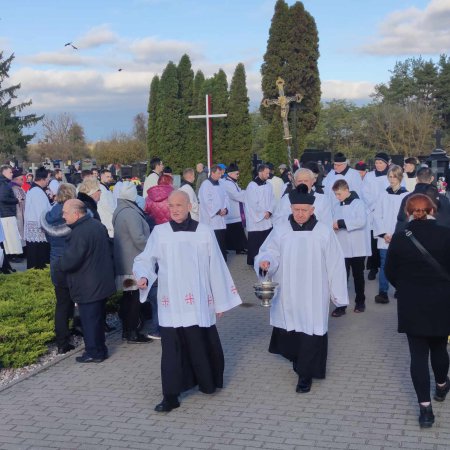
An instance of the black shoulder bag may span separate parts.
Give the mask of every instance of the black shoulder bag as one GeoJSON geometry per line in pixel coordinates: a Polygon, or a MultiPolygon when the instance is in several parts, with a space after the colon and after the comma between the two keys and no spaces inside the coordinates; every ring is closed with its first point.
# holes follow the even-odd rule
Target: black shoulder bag
{"type": "Polygon", "coordinates": [[[415,237],[410,230],[405,230],[405,234],[411,241],[424,257],[427,262],[435,269],[435,271],[447,281],[450,281],[450,276],[448,273],[438,262],[423,246],[415,237]]]}

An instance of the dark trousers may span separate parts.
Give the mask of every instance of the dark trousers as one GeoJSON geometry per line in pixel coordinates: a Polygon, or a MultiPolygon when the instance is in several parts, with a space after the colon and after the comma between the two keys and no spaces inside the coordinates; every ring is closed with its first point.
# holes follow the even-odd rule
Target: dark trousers
{"type": "Polygon", "coordinates": [[[50,244],[47,242],[31,242],[27,241],[26,245],[27,249],[27,269],[45,269],[46,265],[50,263],[50,244]]]}
{"type": "Polygon", "coordinates": [[[106,299],[87,303],[79,303],[78,305],[80,317],[83,329],[83,335],[85,346],[85,353],[89,356],[95,358],[106,358],[108,355],[108,351],[105,342],[105,335],[104,324],[106,299]]]}
{"type": "Polygon", "coordinates": [[[411,360],[410,371],[412,380],[417,396],[419,403],[430,402],[430,380],[428,360],[430,356],[433,371],[436,383],[442,384],[446,382],[449,369],[449,356],[447,350],[447,336],[439,337],[422,337],[407,335],[410,350],[411,360]]]}
{"type": "Polygon", "coordinates": [[[219,230],[214,230],[215,235],[221,251],[226,262],[227,260],[226,240],[226,229],[217,229],[219,230]]]}
{"type": "Polygon", "coordinates": [[[381,265],[380,256],[379,251],[377,247],[377,239],[374,238],[373,231],[371,231],[371,251],[372,255],[367,258],[367,263],[366,268],[369,270],[378,270],[381,265]]]}
{"type": "Polygon", "coordinates": [[[347,281],[350,274],[350,268],[353,275],[356,296],[355,301],[356,305],[365,303],[365,290],[364,267],[365,257],[355,257],[351,258],[345,258],[345,263],[347,274],[347,281]]]}
{"type": "Polygon", "coordinates": [[[69,320],[73,317],[74,309],[74,304],[70,296],[69,290],[67,287],[55,286],[56,303],[55,308],[55,328],[56,342],[58,347],[63,347],[69,344],[70,333],[69,328],[69,320]]]}
{"type": "Polygon", "coordinates": [[[261,246],[265,240],[272,230],[272,228],[262,231],[254,231],[248,232],[248,247],[247,260],[247,264],[253,266],[254,264],[254,259],[259,252],[261,246]]]}
{"type": "Polygon", "coordinates": [[[122,321],[122,327],[124,333],[133,332],[137,332],[137,331],[141,324],[141,304],[139,298],[139,290],[134,290],[130,291],[124,291],[122,297],[120,306],[120,310],[119,314],[122,321]]]}

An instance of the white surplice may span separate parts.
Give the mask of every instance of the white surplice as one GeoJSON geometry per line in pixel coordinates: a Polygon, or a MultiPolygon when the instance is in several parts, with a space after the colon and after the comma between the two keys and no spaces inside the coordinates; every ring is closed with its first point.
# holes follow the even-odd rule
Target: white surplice
{"type": "MultiPolygon", "coordinates": [[[[326,195],[313,192],[315,199],[313,206],[314,206],[314,214],[318,221],[332,228],[332,218],[331,203],[329,199],[326,195]]],[[[273,216],[273,223],[276,224],[287,221],[290,214],[292,214],[291,205],[288,194],[284,194],[281,199],[277,206],[273,216]]]]}
{"type": "Polygon", "coordinates": [[[340,179],[345,179],[348,185],[350,191],[354,191],[358,194],[359,198],[364,200],[363,189],[363,182],[360,175],[358,171],[349,167],[341,173],[336,173],[335,170],[331,170],[325,178],[323,182],[323,187],[325,195],[329,196],[331,200],[332,204],[338,203],[333,192],[332,188],[335,182],[340,179]]]}
{"type": "Polygon", "coordinates": [[[386,234],[394,234],[397,222],[397,218],[402,201],[405,196],[409,194],[405,187],[403,188],[396,194],[389,192],[388,189],[381,194],[374,211],[374,222],[373,233],[377,240],[377,249],[387,249],[389,245],[385,242],[384,238],[378,236],[386,234]]]}
{"type": "Polygon", "coordinates": [[[256,231],[264,231],[270,229],[272,226],[272,222],[271,218],[267,219],[264,218],[266,212],[269,212],[273,214],[275,207],[275,199],[272,186],[267,182],[262,185],[258,185],[255,181],[251,181],[247,187],[246,192],[244,208],[245,208],[246,223],[247,231],[251,232],[256,231]]]}
{"type": "Polygon", "coordinates": [[[42,215],[49,211],[51,209],[51,205],[45,192],[40,186],[34,186],[27,192],[24,215],[24,240],[30,242],[47,242],[46,236],[41,226],[41,221],[42,215]]]}
{"type": "Polygon", "coordinates": [[[345,221],[345,228],[340,228],[336,233],[345,257],[348,258],[366,256],[372,256],[370,231],[367,214],[367,209],[365,204],[360,198],[353,198],[353,192],[351,197],[343,202],[333,205],[333,222],[337,222],[341,220],[345,221]]]}
{"type": "Polygon", "coordinates": [[[375,170],[374,170],[367,173],[364,178],[363,183],[363,199],[365,203],[369,213],[368,220],[370,229],[373,230],[374,224],[374,211],[380,196],[389,186],[387,175],[383,175],[377,176],[375,170]]]}
{"type": "Polygon", "coordinates": [[[195,232],[181,231],[174,232],[169,222],[156,226],[150,236],[144,251],[135,258],[133,270],[136,279],[143,277],[148,278],[148,288],[140,291],[140,302],[146,302],[148,291],[158,277],[158,316],[160,325],[164,327],[187,327],[195,325],[202,327],[210,327],[216,323],[216,313],[224,312],[242,303],[233,280],[217,243],[217,239],[210,227],[199,223],[195,232]],[[158,273],[154,272],[156,262],[159,267],[158,273]]]}
{"type": "Polygon", "coordinates": [[[239,203],[245,203],[245,192],[247,191],[241,189],[237,183],[233,180],[231,178],[227,177],[222,184],[226,191],[228,196],[229,202],[229,211],[225,218],[226,224],[241,222],[242,220],[239,203]]]}
{"type": "Polygon", "coordinates": [[[97,204],[98,212],[101,222],[107,229],[109,237],[112,238],[114,237],[114,229],[112,219],[117,203],[114,199],[113,193],[103,184],[100,184],[101,195],[99,200],[97,204]]]}
{"type": "Polygon", "coordinates": [[[225,216],[221,216],[217,213],[222,209],[229,209],[228,197],[225,189],[222,183],[214,184],[208,179],[201,184],[198,197],[199,203],[199,221],[204,224],[211,226],[215,230],[226,229],[225,216]]]}
{"type": "Polygon", "coordinates": [[[287,330],[322,336],[327,333],[328,327],[329,305],[331,299],[336,306],[346,306],[349,302],[348,297],[346,272],[343,254],[333,230],[318,221],[312,231],[294,231],[289,221],[275,227],[261,247],[259,253],[255,259],[255,270],[258,274],[260,261],[269,261],[271,266],[267,275],[280,284],[272,301],[270,312],[270,325],[287,330]]]}
{"type": "Polygon", "coordinates": [[[190,213],[191,216],[193,220],[198,221],[199,221],[199,205],[196,193],[192,187],[189,183],[185,183],[178,189],[187,193],[189,197],[190,202],[192,206],[190,213]]]}

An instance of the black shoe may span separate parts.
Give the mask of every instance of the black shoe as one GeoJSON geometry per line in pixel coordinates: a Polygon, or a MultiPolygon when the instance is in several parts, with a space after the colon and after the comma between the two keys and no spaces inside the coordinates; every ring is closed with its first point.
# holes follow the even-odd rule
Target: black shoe
{"type": "Polygon", "coordinates": [[[100,363],[104,361],[104,358],[94,358],[87,355],[83,355],[75,358],[76,362],[81,363],[100,363]]]}
{"type": "Polygon", "coordinates": [[[75,349],[75,346],[71,344],[67,344],[63,346],[58,346],[58,354],[64,354],[71,351],[75,349]]]}
{"type": "Polygon", "coordinates": [[[247,254],[247,250],[243,249],[245,250],[238,250],[237,249],[236,254],[242,254],[246,255],[247,254]]]}
{"type": "Polygon", "coordinates": [[[336,307],[334,311],[331,313],[332,317],[340,317],[346,314],[346,307],[336,307]]]}
{"type": "Polygon", "coordinates": [[[124,341],[128,340],[128,332],[126,331],[122,331],[122,341],[124,341]]]}
{"type": "Polygon", "coordinates": [[[164,398],[162,402],[157,405],[154,409],[157,412],[169,412],[176,408],[177,408],[181,405],[180,404],[178,400],[170,401],[165,398],[164,398]]]}
{"type": "Polygon", "coordinates": [[[310,392],[312,383],[312,379],[310,378],[304,379],[306,378],[299,378],[299,380],[296,388],[296,392],[299,393],[306,393],[310,392]]]}
{"type": "Polygon", "coordinates": [[[368,280],[375,280],[376,278],[376,277],[378,270],[376,269],[371,269],[368,274],[368,280]]]}
{"type": "Polygon", "coordinates": [[[355,313],[360,313],[364,312],[366,307],[365,308],[365,304],[356,304],[354,310],[355,313]]]}
{"type": "Polygon", "coordinates": [[[434,397],[435,400],[441,402],[445,400],[447,394],[450,390],[450,380],[447,376],[447,378],[445,386],[441,387],[439,387],[436,383],[436,389],[434,397]]]}
{"type": "Polygon", "coordinates": [[[385,304],[389,303],[389,299],[387,293],[385,292],[380,292],[379,294],[375,296],[375,303],[384,304],[385,304]]]}
{"type": "Polygon", "coordinates": [[[134,344],[150,343],[154,341],[150,338],[139,333],[133,332],[129,332],[128,336],[127,343],[134,344]]]}
{"type": "Polygon", "coordinates": [[[427,406],[424,406],[420,405],[420,407],[419,424],[421,428],[428,428],[432,427],[433,424],[435,419],[432,408],[431,404],[427,406]]]}

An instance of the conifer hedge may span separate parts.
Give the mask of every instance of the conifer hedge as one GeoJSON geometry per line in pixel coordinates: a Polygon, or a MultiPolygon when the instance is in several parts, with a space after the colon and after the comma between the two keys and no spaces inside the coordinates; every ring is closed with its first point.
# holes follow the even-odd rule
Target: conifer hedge
{"type": "MultiPolygon", "coordinates": [[[[48,351],[48,344],[54,340],[54,309],[56,300],[52,283],[50,277],[49,268],[42,270],[29,270],[8,275],[0,275],[0,369],[10,367],[17,368],[32,364],[48,351]]],[[[107,308],[110,312],[116,310],[117,299],[115,295],[108,304],[107,308]]]]}

